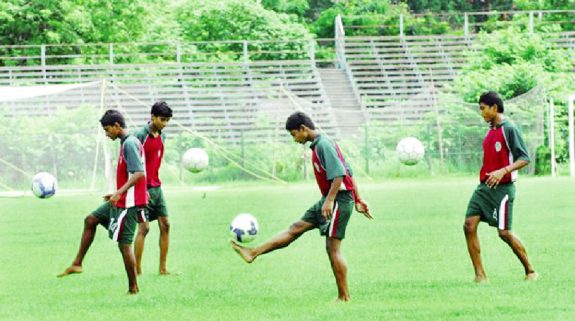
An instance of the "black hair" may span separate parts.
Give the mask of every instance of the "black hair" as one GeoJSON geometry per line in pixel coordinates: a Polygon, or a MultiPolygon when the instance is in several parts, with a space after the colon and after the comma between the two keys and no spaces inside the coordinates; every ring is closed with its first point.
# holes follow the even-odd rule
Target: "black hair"
{"type": "Polygon", "coordinates": [[[480,96],[479,101],[480,104],[483,103],[489,106],[497,105],[497,110],[500,114],[504,112],[504,106],[503,102],[498,93],[497,93],[493,91],[488,91],[490,92],[485,92],[480,96]]]}
{"type": "Polygon", "coordinates": [[[151,109],[151,114],[158,117],[172,117],[172,110],[165,101],[159,101],[155,103],[154,103],[151,109]]]}
{"type": "Polygon", "coordinates": [[[116,123],[118,123],[122,128],[126,128],[125,121],[123,116],[119,111],[110,109],[106,111],[100,120],[100,122],[103,127],[108,126],[112,126],[116,123]]]}
{"type": "Polygon", "coordinates": [[[315,126],[313,122],[310,117],[306,114],[302,112],[296,112],[292,114],[287,118],[285,127],[287,131],[294,130],[299,130],[301,127],[301,125],[304,125],[310,129],[315,129],[315,126]]]}

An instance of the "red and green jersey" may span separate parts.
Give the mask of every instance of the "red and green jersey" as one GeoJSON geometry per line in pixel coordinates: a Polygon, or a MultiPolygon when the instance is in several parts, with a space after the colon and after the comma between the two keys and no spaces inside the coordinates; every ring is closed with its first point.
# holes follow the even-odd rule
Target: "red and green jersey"
{"type": "Polygon", "coordinates": [[[344,177],[342,184],[339,189],[342,190],[352,191],[355,200],[355,195],[353,183],[351,177],[353,175],[351,169],[345,161],[343,156],[337,144],[326,138],[322,135],[318,135],[314,140],[310,147],[312,150],[312,162],[317,183],[321,192],[322,196],[327,196],[334,178],[342,176],[344,177]]]}
{"type": "MultiPolygon", "coordinates": [[[[530,161],[526,146],[520,133],[517,127],[507,119],[505,119],[496,126],[490,128],[483,142],[483,153],[484,151],[483,164],[480,173],[480,181],[485,182],[488,178],[487,174],[510,165],[518,160],[523,160],[530,161]]],[[[507,174],[501,179],[500,183],[507,183],[514,182],[517,177],[517,170],[507,174]]]]}
{"type": "Polygon", "coordinates": [[[160,130],[160,134],[155,137],[150,133],[149,127],[149,123],[139,130],[133,133],[143,145],[145,153],[146,165],[146,171],[147,187],[157,187],[161,186],[161,181],[159,177],[159,171],[164,153],[164,146],[165,136],[160,130]]]}
{"type": "MultiPolygon", "coordinates": [[[[129,179],[135,172],[145,172],[145,158],[144,149],[142,145],[136,137],[132,135],[128,135],[122,138],[119,158],[117,168],[117,189],[120,189],[129,179]]],[[[148,203],[148,196],[146,184],[146,178],[138,180],[135,185],[131,187],[123,194],[120,197],[116,204],[117,208],[145,207],[148,203]]]]}

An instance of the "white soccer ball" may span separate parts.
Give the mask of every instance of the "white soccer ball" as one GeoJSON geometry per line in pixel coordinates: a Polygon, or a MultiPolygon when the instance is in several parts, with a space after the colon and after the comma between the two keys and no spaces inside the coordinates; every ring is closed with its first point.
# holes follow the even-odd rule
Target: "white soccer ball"
{"type": "Polygon", "coordinates": [[[57,188],[57,182],[55,177],[49,173],[45,172],[40,172],[33,177],[32,182],[31,188],[34,195],[39,198],[43,199],[52,197],[55,193],[57,188]]]}
{"type": "Polygon", "coordinates": [[[409,166],[417,164],[424,157],[425,151],[423,144],[417,138],[413,137],[405,137],[397,144],[396,149],[397,154],[400,161],[402,163],[409,166]]]}
{"type": "Polygon", "coordinates": [[[182,158],[182,164],[185,169],[193,173],[198,173],[202,171],[207,168],[209,161],[209,157],[207,153],[203,149],[199,148],[191,148],[185,152],[182,158]]]}
{"type": "Polygon", "coordinates": [[[244,213],[236,216],[232,221],[230,227],[230,237],[235,241],[241,243],[247,243],[253,241],[256,237],[259,230],[259,226],[257,221],[255,217],[250,214],[244,213]]]}

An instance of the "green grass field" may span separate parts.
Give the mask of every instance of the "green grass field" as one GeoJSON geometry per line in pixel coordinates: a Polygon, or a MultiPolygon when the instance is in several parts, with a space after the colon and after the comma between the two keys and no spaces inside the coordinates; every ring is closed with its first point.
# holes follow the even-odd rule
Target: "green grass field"
{"type": "Polygon", "coordinates": [[[254,214],[260,222],[260,234],[256,242],[262,242],[288,226],[320,197],[314,182],[294,183],[286,186],[261,184],[225,185],[219,190],[207,192],[166,188],[172,224],[172,240],[167,266],[179,276],[159,276],[157,272],[158,258],[158,227],[153,223],[146,245],[139,296],[126,295],[127,281],[120,255],[115,243],[109,240],[104,229],[100,229],[84,263],[84,273],[59,279],[55,276],[71,263],[78,246],[84,216],[99,205],[99,195],[68,196],[60,195],[48,200],[29,198],[0,198],[0,320],[386,320],[575,320],[575,298],[574,281],[575,251],[573,210],[575,181],[567,178],[529,178],[522,176],[517,185],[517,198],[514,211],[514,230],[524,242],[535,268],[542,276],[536,283],[524,283],[522,267],[506,244],[499,240],[496,230],[482,223],[479,230],[484,263],[490,282],[484,285],[472,284],[473,274],[462,231],[465,208],[476,183],[474,178],[411,180],[394,180],[378,183],[359,181],[364,197],[370,203],[375,220],[369,221],[357,213],[352,217],[342,249],[349,265],[349,283],[353,302],[335,305],[336,287],[324,247],[324,241],[317,231],[311,231],[287,248],[261,257],[248,266],[230,248],[227,237],[228,225],[235,214],[246,212],[254,214]]]}

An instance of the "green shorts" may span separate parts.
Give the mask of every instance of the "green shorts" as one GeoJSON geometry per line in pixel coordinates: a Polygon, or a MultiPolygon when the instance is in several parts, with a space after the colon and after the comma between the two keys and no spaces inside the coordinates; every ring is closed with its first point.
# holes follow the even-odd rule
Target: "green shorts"
{"type": "Polygon", "coordinates": [[[147,208],[147,212],[149,221],[157,220],[159,216],[166,217],[168,216],[166,201],[163,194],[161,187],[148,187],[149,198],[149,202],[147,208]]]}
{"type": "Polygon", "coordinates": [[[513,204],[515,197],[515,187],[513,183],[499,185],[495,188],[489,188],[485,183],[481,183],[477,187],[470,200],[467,208],[466,217],[476,216],[479,215],[481,221],[485,222],[492,226],[496,227],[500,230],[511,230],[512,220],[513,204]]]}
{"type": "Polygon", "coordinates": [[[146,221],[145,208],[133,207],[125,209],[111,206],[107,201],[91,213],[93,214],[99,221],[108,231],[110,239],[122,244],[131,244],[138,224],[146,221]]]}
{"type": "Polygon", "coordinates": [[[320,231],[320,235],[340,239],[344,239],[347,225],[354,208],[354,200],[350,191],[339,191],[336,196],[332,217],[330,220],[325,221],[321,214],[321,210],[324,204],[326,198],[322,197],[320,201],[311,206],[306,212],[301,219],[306,222],[314,224],[320,231]]]}

